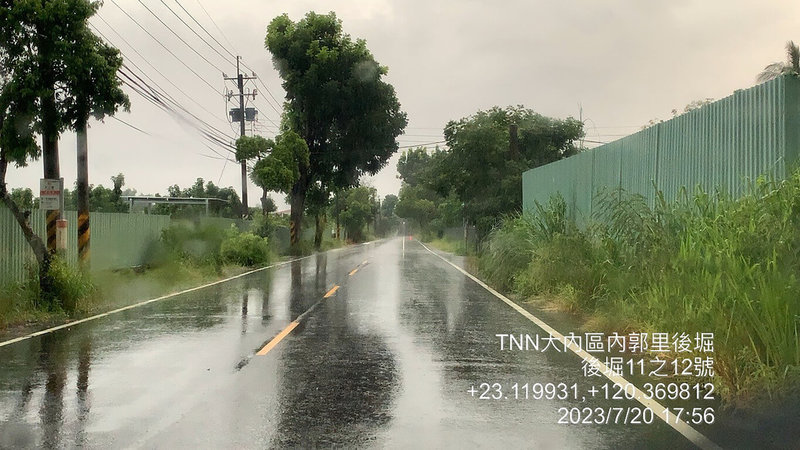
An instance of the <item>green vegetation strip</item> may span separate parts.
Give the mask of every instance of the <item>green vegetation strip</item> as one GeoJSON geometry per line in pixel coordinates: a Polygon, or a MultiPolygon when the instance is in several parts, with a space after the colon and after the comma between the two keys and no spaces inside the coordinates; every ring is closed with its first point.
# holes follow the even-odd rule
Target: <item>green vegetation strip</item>
{"type": "Polygon", "coordinates": [[[627,386],[634,386],[635,399],[644,406],[650,409],[658,417],[700,448],[705,449],[720,449],[720,447],[678,417],[669,417],[666,412],[668,409],[652,398],[647,398],[645,394],[632,383],[621,376],[616,374],[604,364],[576,345],[573,341],[569,341],[560,333],[549,325],[465,270],[435,252],[420,242],[427,251],[436,256],[472,280],[486,290],[521,314],[551,336],[556,338],[574,353],[585,361],[595,366],[601,374],[623,389],[627,386]]]}
{"type": "Polygon", "coordinates": [[[35,337],[50,333],[114,314],[177,296],[203,289],[236,279],[261,271],[271,268],[282,266],[287,264],[309,258],[313,255],[303,257],[294,259],[252,270],[238,275],[221,280],[155,298],[89,317],[66,323],[61,325],[36,332],[0,343],[0,347],[9,345],[35,337]]]}

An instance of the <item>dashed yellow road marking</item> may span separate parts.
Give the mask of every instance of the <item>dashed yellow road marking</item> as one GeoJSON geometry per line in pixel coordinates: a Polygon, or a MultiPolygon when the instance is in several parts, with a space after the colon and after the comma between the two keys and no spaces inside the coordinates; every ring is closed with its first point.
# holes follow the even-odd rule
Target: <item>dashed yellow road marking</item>
{"type": "Polygon", "coordinates": [[[341,286],[337,285],[333,285],[335,286],[329,290],[324,296],[324,298],[328,298],[332,296],[339,288],[341,286]]]}
{"type": "Polygon", "coordinates": [[[299,325],[299,322],[293,321],[283,330],[261,349],[257,354],[259,356],[264,356],[273,348],[295,328],[299,325]]]}
{"type": "Polygon", "coordinates": [[[349,276],[351,276],[355,274],[358,271],[358,267],[356,267],[356,268],[352,270],[349,274],[349,276]]]}

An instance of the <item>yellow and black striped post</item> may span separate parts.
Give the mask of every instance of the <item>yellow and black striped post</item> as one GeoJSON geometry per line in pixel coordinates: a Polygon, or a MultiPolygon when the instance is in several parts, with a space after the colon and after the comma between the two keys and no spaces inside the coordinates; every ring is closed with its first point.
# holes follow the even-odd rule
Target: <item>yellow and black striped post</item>
{"type": "Polygon", "coordinates": [[[90,259],[90,220],[88,211],[80,214],[78,218],[78,255],[80,264],[85,267],[88,267],[90,259]]]}
{"type": "Polygon", "coordinates": [[[55,254],[57,250],[56,234],[57,232],[57,222],[61,217],[60,210],[48,210],[47,213],[46,231],[47,235],[47,248],[50,254],[55,254]]]}
{"type": "Polygon", "coordinates": [[[290,221],[290,243],[293,244],[297,242],[297,234],[296,225],[295,221],[290,221]]]}

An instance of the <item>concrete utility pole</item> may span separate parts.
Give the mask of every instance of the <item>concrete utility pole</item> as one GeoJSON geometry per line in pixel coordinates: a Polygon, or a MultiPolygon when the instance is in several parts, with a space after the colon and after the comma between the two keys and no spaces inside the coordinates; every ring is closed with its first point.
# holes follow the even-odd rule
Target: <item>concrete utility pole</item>
{"type": "Polygon", "coordinates": [[[86,122],[78,125],[77,136],[77,182],[78,236],[78,251],[79,261],[82,267],[88,268],[90,255],[90,233],[89,210],[88,158],[87,127],[86,122]]]}
{"type": "MultiPolygon", "coordinates": [[[[244,137],[246,133],[246,111],[244,105],[244,97],[245,99],[244,86],[245,80],[255,79],[255,73],[252,77],[243,76],[240,70],[240,61],[241,57],[237,55],[237,76],[234,78],[225,77],[223,74],[225,80],[236,81],[238,90],[239,102],[239,106],[238,110],[231,110],[231,114],[233,121],[239,121],[240,125],[240,137],[244,137]]],[[[246,217],[249,214],[247,188],[247,169],[246,160],[239,161],[241,165],[242,185],[242,217],[246,217]]],[[[247,96],[252,95],[254,100],[257,92],[254,88],[253,93],[248,93],[247,96]]],[[[231,93],[227,96],[230,100],[231,93]]],[[[254,112],[253,117],[250,121],[254,120],[254,112]]]]}

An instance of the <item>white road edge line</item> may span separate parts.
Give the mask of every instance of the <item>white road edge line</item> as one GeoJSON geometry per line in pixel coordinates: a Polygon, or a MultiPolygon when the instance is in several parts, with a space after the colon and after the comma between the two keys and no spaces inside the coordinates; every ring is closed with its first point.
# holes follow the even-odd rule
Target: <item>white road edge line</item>
{"type": "Polygon", "coordinates": [[[290,260],[256,269],[231,277],[203,285],[191,288],[144,301],[85,318],[70,322],[61,325],[36,332],[0,343],[0,347],[2,347],[56,331],[94,320],[114,314],[184,294],[203,289],[249,275],[264,270],[288,264],[315,256],[315,254],[290,260]]]}
{"type": "MultiPolygon", "coordinates": [[[[624,389],[628,383],[635,388],[635,399],[642,405],[651,409],[654,414],[681,434],[694,444],[703,449],[720,449],[722,448],[685,422],[679,419],[675,420],[674,416],[669,418],[663,413],[666,408],[653,399],[647,399],[641,390],[621,376],[612,373],[606,365],[598,360],[593,364],[612,382],[624,389]]],[[[421,242],[417,241],[428,251],[456,269],[501,300],[534,323],[540,328],[566,345],[574,353],[587,362],[593,357],[572,342],[567,343],[565,337],[546,323],[460,267],[433,251],[421,242]]]]}

